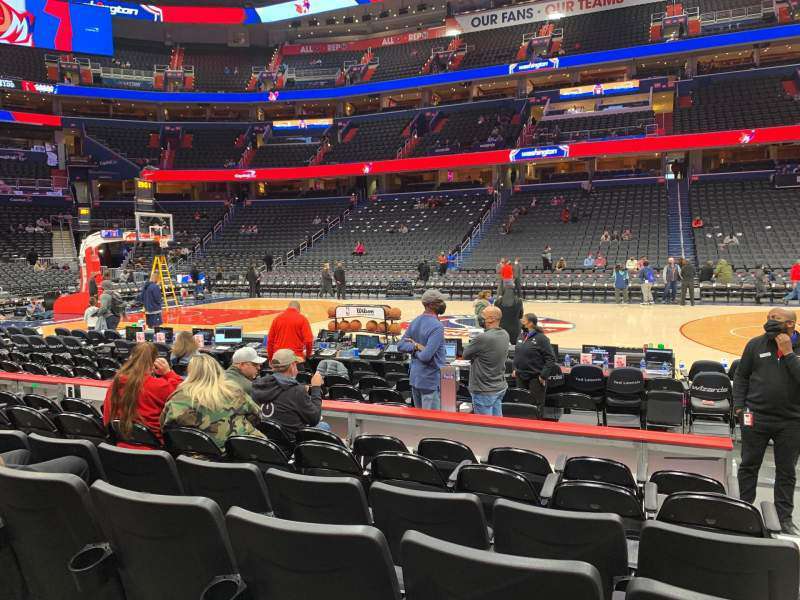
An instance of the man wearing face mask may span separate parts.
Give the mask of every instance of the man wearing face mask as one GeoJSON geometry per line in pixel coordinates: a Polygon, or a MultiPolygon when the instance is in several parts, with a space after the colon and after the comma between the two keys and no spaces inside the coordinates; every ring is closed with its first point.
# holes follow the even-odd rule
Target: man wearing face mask
{"type": "Polygon", "coordinates": [[[522,337],[516,344],[514,355],[512,376],[516,378],[518,388],[529,390],[536,405],[540,407],[544,406],[546,393],[546,385],[548,377],[557,369],[555,353],[550,341],[538,324],[538,317],[532,313],[528,313],[521,319],[525,332],[522,337]]]}
{"type": "Polygon", "coordinates": [[[438,317],[446,311],[445,297],[438,290],[429,289],[423,295],[421,299],[425,312],[413,320],[398,345],[399,351],[411,353],[409,376],[414,407],[438,411],[441,407],[440,390],[440,368],[446,364],[446,354],[444,340],[444,328],[438,317]]]}
{"type": "Polygon", "coordinates": [[[769,440],[773,441],[776,472],[774,491],[774,501],[784,534],[798,535],[798,531],[792,520],[794,490],[796,481],[795,469],[800,453],[800,353],[800,337],[795,330],[796,316],[794,311],[774,307],[769,313],[764,328],[765,334],[751,339],[745,347],[733,383],[734,411],[741,425],[742,437],[741,461],[738,473],[741,498],[751,503],[755,500],[758,474],[769,440]]]}

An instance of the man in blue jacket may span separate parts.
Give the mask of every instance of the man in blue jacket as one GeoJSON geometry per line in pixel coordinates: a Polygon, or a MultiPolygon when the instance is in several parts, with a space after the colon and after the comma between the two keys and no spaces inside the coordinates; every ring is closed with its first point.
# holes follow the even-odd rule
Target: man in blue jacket
{"type": "Polygon", "coordinates": [[[161,287],[158,281],[158,274],[153,273],[146,283],[142,290],[140,299],[144,307],[146,324],[148,328],[154,328],[163,324],[162,314],[163,300],[161,287]]]}
{"type": "Polygon", "coordinates": [[[414,407],[438,411],[441,407],[440,390],[440,368],[445,365],[446,354],[444,340],[444,328],[438,317],[446,311],[445,297],[438,290],[429,289],[423,295],[421,299],[425,312],[413,320],[398,345],[399,351],[411,353],[410,382],[414,407]]]}

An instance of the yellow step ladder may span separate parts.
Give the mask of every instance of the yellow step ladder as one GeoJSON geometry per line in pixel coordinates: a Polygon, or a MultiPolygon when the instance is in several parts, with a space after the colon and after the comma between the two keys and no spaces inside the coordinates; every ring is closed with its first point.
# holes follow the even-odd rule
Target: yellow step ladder
{"type": "Polygon", "coordinates": [[[158,282],[161,288],[162,293],[162,297],[164,301],[164,308],[169,308],[172,300],[172,306],[177,307],[180,305],[176,295],[168,264],[167,257],[163,255],[155,255],[151,271],[151,279],[154,274],[158,274],[158,282]]]}

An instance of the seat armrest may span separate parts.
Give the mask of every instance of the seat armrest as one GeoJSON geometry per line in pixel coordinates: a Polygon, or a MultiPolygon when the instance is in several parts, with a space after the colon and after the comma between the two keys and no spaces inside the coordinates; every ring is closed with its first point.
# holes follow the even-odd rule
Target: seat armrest
{"type": "Polygon", "coordinates": [[[658,489],[656,484],[652,482],[647,482],[644,486],[644,506],[645,516],[648,518],[654,518],[658,510],[658,489]]]}
{"type": "Polygon", "coordinates": [[[556,461],[554,467],[554,471],[557,473],[562,473],[564,469],[567,458],[566,454],[561,454],[557,456],[556,461]]]}
{"type": "Polygon", "coordinates": [[[460,463],[455,467],[451,473],[448,478],[448,485],[454,486],[457,480],[458,475],[462,467],[466,465],[473,464],[472,460],[466,459],[460,463]]]}
{"type": "Polygon", "coordinates": [[[733,498],[740,499],[740,493],[738,479],[737,474],[733,474],[728,477],[727,486],[727,495],[733,498]]]}
{"type": "Polygon", "coordinates": [[[781,525],[774,503],[767,501],[762,501],[760,506],[762,516],[766,529],[773,535],[781,532],[781,525]]]}
{"type": "Polygon", "coordinates": [[[200,600],[250,600],[251,596],[247,587],[239,574],[231,574],[216,577],[212,580],[202,593],[200,600]]]}
{"type": "Polygon", "coordinates": [[[540,500],[543,507],[549,505],[554,493],[554,491],[561,478],[559,473],[550,473],[546,478],[540,493],[540,500]]]}
{"type": "Polygon", "coordinates": [[[94,543],[85,546],[71,558],[68,564],[68,568],[78,590],[87,598],[124,598],[125,594],[120,580],[117,565],[116,556],[109,543],[94,543]]]}

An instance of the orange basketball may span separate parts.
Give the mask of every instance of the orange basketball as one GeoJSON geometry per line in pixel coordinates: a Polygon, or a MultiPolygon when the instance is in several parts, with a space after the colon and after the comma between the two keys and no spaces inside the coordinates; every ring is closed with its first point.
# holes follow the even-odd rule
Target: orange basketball
{"type": "Polygon", "coordinates": [[[369,332],[375,332],[377,329],[378,324],[375,320],[371,320],[366,323],[366,330],[369,332]]]}
{"type": "Polygon", "coordinates": [[[381,322],[377,324],[376,332],[382,334],[386,332],[386,327],[385,323],[381,322]]]}
{"type": "Polygon", "coordinates": [[[349,329],[349,321],[345,320],[341,320],[338,324],[338,327],[340,331],[348,331],[349,329]]]}
{"type": "Polygon", "coordinates": [[[388,309],[387,313],[387,317],[392,320],[397,320],[401,318],[401,309],[396,307],[393,307],[388,309]]]}
{"type": "Polygon", "coordinates": [[[336,324],[333,320],[329,322],[327,327],[328,331],[332,331],[330,332],[336,331],[336,324]]]}
{"type": "Polygon", "coordinates": [[[399,335],[401,332],[401,327],[399,323],[390,323],[388,329],[388,333],[392,335],[399,335]]]}
{"type": "Polygon", "coordinates": [[[350,322],[350,331],[356,332],[361,330],[362,326],[362,322],[358,320],[354,320],[350,322]]]}
{"type": "Polygon", "coordinates": [[[336,308],[338,307],[332,306],[327,308],[327,314],[330,319],[335,318],[336,314],[336,308]]]}

